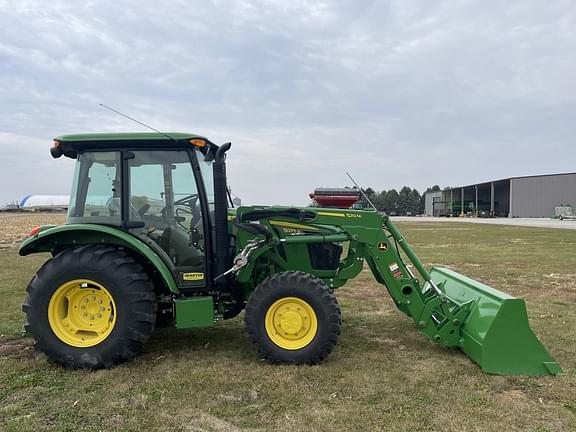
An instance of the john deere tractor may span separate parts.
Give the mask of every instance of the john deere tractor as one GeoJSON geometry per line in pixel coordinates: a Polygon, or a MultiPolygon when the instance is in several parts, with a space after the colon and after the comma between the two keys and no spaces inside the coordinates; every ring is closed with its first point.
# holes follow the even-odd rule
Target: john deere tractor
{"type": "Polygon", "coordinates": [[[560,373],[560,368],[529,328],[524,302],[443,267],[427,270],[387,215],[371,210],[253,206],[231,208],[227,187],[225,157],[231,144],[216,145],[204,137],[183,133],[133,133],[115,134],[66,135],[54,139],[51,156],[77,159],[67,221],[65,225],[36,227],[20,247],[20,255],[49,251],[53,256],[40,269],[29,284],[23,309],[27,317],[26,329],[51,362],[74,368],[108,368],[136,356],[159,323],[171,324],[180,329],[211,326],[245,311],[244,320],[249,338],[260,358],[276,363],[315,364],[325,359],[336,346],[341,329],[341,313],[334,291],[359,274],[366,263],[376,279],[390,295],[399,310],[415,321],[418,332],[446,347],[458,347],[487,373],[537,375],[560,373]]]}

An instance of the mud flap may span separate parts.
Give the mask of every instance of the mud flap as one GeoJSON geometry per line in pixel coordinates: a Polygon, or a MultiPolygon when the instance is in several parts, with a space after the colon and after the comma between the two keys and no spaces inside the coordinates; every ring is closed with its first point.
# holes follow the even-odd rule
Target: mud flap
{"type": "Polygon", "coordinates": [[[449,298],[455,302],[461,304],[473,301],[470,312],[461,327],[461,337],[457,346],[481,367],[484,372],[505,375],[525,375],[534,376],[559,374],[562,370],[535,335],[530,328],[524,300],[518,299],[446,268],[433,268],[430,273],[432,279],[449,298]]]}

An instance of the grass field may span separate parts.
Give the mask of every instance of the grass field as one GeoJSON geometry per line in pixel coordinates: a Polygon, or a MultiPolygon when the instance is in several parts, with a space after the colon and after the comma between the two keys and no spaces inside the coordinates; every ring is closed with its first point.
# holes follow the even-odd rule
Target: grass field
{"type": "Polygon", "coordinates": [[[532,327],[565,371],[558,377],[527,378],[486,375],[460,352],[441,348],[418,334],[413,323],[396,309],[384,289],[374,282],[368,270],[337,293],[344,314],[341,342],[326,362],[317,366],[271,366],[258,360],[250,348],[243,329],[242,316],[209,329],[188,331],[158,330],[142,354],[133,361],[108,371],[68,371],[48,364],[43,356],[34,352],[30,339],[20,337],[24,317],[20,310],[26,284],[47,256],[18,257],[16,248],[8,246],[0,250],[0,430],[14,431],[31,430],[171,430],[196,431],[273,430],[317,431],[576,431],[576,231],[464,224],[402,223],[400,227],[426,264],[442,264],[526,300],[532,327]]]}

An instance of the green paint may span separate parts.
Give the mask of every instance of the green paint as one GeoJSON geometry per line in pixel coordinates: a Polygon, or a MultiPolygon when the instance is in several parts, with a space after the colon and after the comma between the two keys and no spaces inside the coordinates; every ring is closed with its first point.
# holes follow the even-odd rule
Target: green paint
{"type": "MultiPolygon", "coordinates": [[[[270,239],[251,252],[246,265],[229,277],[234,278],[233,290],[238,290],[239,303],[241,307],[259,283],[272,274],[283,271],[302,271],[315,276],[334,289],[360,274],[365,261],[378,282],[384,286],[398,308],[415,322],[420,333],[446,347],[458,347],[487,372],[509,375],[535,375],[556,374],[562,371],[530,329],[524,302],[452,271],[436,268],[428,271],[400,232],[386,215],[370,210],[302,208],[299,215],[294,213],[294,208],[254,206],[235,209],[229,212],[229,233],[236,237],[236,252],[240,253],[254,238],[264,239],[262,234],[254,234],[231,223],[235,216],[240,222],[245,213],[263,210],[267,213],[257,222],[270,233],[270,239]],[[409,263],[415,268],[421,280],[410,270],[409,263]]],[[[172,293],[180,293],[170,270],[172,263],[166,262],[149,246],[153,240],[143,240],[119,228],[93,224],[68,224],[63,226],[43,227],[37,235],[24,241],[20,249],[21,255],[39,252],[56,252],[64,248],[90,244],[112,244],[128,248],[152,263],[172,293]]],[[[220,314],[238,311],[225,288],[217,287],[220,291],[197,297],[198,291],[185,291],[174,300],[177,328],[209,327],[214,324],[214,309],[220,314]]],[[[104,133],[61,136],[55,139],[72,148],[86,141],[89,147],[119,142],[128,149],[133,143],[152,142],[147,147],[160,147],[167,142],[167,136],[156,133],[104,133]]],[[[184,133],[167,133],[181,144],[200,136],[184,133]]],[[[208,264],[214,264],[214,257],[208,257],[208,264]]]]}
{"type": "Polygon", "coordinates": [[[166,141],[167,135],[176,140],[186,140],[198,138],[205,139],[204,137],[198,135],[186,133],[167,132],[163,132],[165,135],[151,132],[147,133],[102,133],[80,134],[63,135],[53,139],[65,143],[97,141],[119,141],[123,142],[132,141],[166,141]]]}
{"type": "MultiPolygon", "coordinates": [[[[430,272],[425,268],[403,236],[386,215],[374,211],[307,208],[302,210],[316,215],[312,218],[273,218],[274,224],[265,218],[259,222],[268,227],[273,241],[254,252],[248,264],[236,276],[236,280],[243,285],[246,298],[263,277],[275,272],[293,270],[305,271],[316,276],[333,288],[342,286],[361,271],[363,262],[367,263],[377,281],[385,286],[399,309],[415,321],[421,333],[445,347],[458,347],[487,372],[508,375],[543,375],[560,373],[561,369],[534,335],[529,326],[524,302],[452,271],[435,268],[430,272]],[[315,243],[348,244],[348,255],[331,270],[313,268],[308,246],[315,243]],[[441,294],[422,282],[408,270],[408,263],[412,264],[425,282],[432,280],[439,287],[441,294]],[[301,225],[300,229],[272,229],[279,221],[301,225]]],[[[256,235],[235,229],[238,252],[256,235]]],[[[286,207],[242,207],[237,210],[237,215],[256,210],[281,211],[286,207]]]]}
{"type": "Polygon", "coordinates": [[[444,292],[452,299],[459,302],[473,302],[469,314],[463,323],[458,346],[486,372],[507,375],[529,375],[534,376],[561,373],[561,368],[551,357],[530,328],[524,301],[510,296],[495,289],[450,270],[443,268],[433,268],[431,272],[432,279],[443,286],[444,292]]]}
{"type": "Polygon", "coordinates": [[[426,281],[430,281],[430,276],[427,270],[398,229],[391,221],[389,218],[386,218],[385,223],[386,228],[389,230],[393,237],[415,267],[424,279],[426,281]]]}
{"type": "Polygon", "coordinates": [[[296,236],[289,236],[284,239],[286,244],[309,243],[318,243],[341,242],[346,241],[350,239],[348,234],[329,234],[325,235],[318,235],[296,236]]]}
{"type": "Polygon", "coordinates": [[[176,327],[180,329],[198,327],[206,327],[214,325],[214,306],[212,297],[208,296],[204,296],[200,297],[194,297],[175,300],[176,322],[176,327]]]}
{"type": "Polygon", "coordinates": [[[88,244],[113,244],[127,247],[150,261],[159,273],[169,290],[174,293],[179,293],[177,285],[166,263],[146,244],[132,235],[120,229],[108,226],[92,224],[65,224],[67,225],[52,226],[42,230],[35,236],[27,239],[20,245],[19,254],[23,256],[40,252],[52,252],[56,249],[72,247],[88,244]]]}

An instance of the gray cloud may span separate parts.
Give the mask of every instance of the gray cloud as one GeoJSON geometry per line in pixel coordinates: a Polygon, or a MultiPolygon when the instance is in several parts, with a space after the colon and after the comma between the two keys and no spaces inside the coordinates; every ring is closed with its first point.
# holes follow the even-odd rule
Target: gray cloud
{"type": "Polygon", "coordinates": [[[30,193],[68,193],[72,163],[50,160],[47,152],[52,137],[63,133],[142,129],[98,107],[103,101],[163,130],[185,130],[205,135],[217,142],[234,141],[228,169],[233,190],[247,202],[261,203],[306,204],[308,193],[317,186],[338,186],[348,183],[343,172],[348,169],[364,184],[382,190],[407,184],[422,189],[431,184],[454,185],[515,175],[575,170],[576,58],[576,7],[572,1],[525,1],[489,2],[465,1],[340,1],[336,2],[274,1],[92,1],[78,2],[0,1],[0,203],[30,193]]]}

